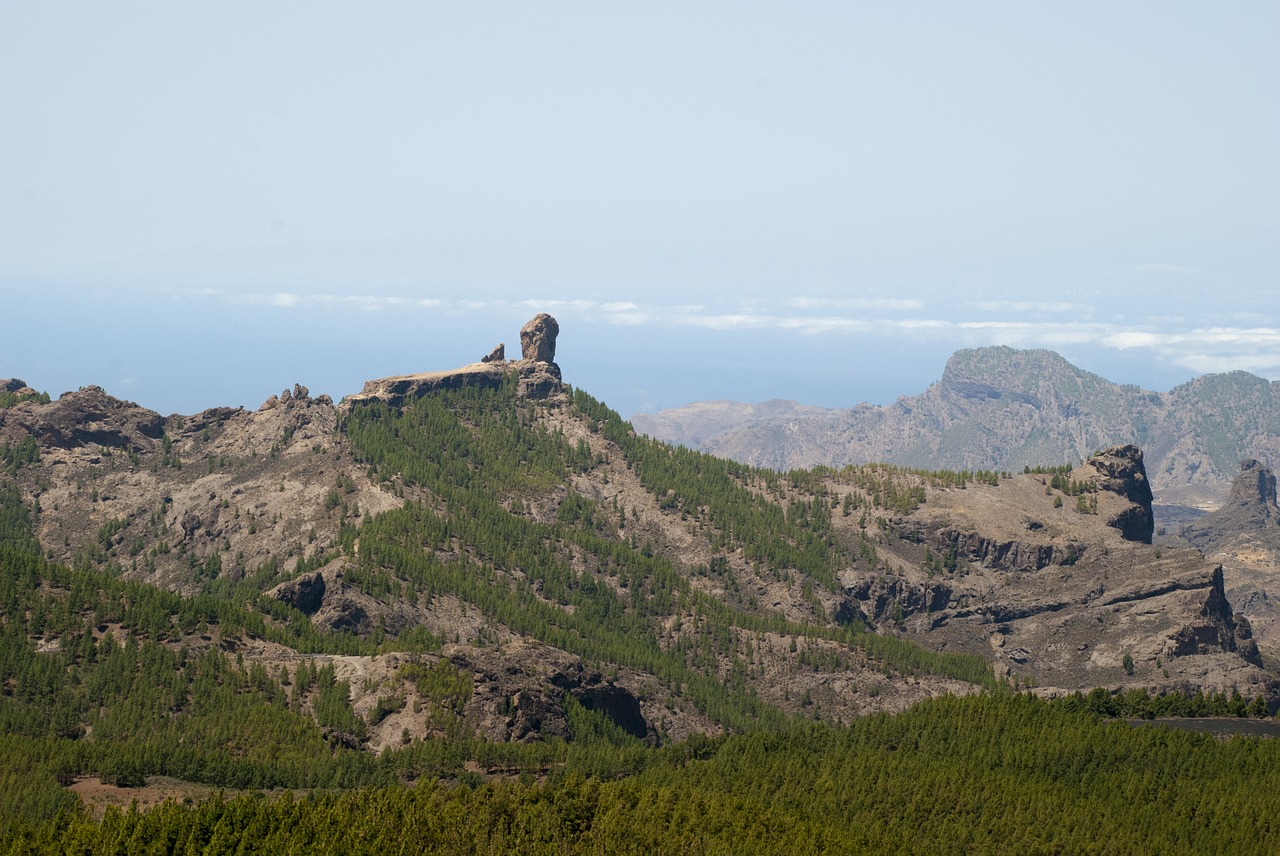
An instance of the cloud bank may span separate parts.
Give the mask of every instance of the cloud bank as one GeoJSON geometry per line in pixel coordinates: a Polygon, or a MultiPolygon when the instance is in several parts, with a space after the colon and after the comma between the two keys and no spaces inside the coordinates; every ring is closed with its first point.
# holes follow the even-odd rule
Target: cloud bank
{"type": "Polygon", "coordinates": [[[542,310],[555,314],[564,322],[666,330],[665,336],[698,332],[877,338],[924,338],[958,347],[999,346],[1079,350],[1091,348],[1120,353],[1145,353],[1162,364],[1199,373],[1245,370],[1273,378],[1280,377],[1280,318],[1250,317],[1251,325],[1213,324],[1213,316],[1200,313],[1201,324],[1191,324],[1183,317],[1155,316],[1134,320],[1120,316],[1106,317],[1090,304],[1064,300],[987,300],[962,303],[880,296],[845,298],[793,296],[770,300],[691,304],[575,298],[486,299],[286,292],[242,292],[204,289],[172,292],[183,299],[218,300],[262,310],[338,312],[421,312],[455,318],[470,316],[525,316],[542,310]]]}

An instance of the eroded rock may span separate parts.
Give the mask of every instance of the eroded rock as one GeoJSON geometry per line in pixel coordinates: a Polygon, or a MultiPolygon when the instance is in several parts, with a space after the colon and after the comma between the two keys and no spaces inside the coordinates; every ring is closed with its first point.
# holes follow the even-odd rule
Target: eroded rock
{"type": "Polygon", "coordinates": [[[1098,488],[1121,496],[1129,501],[1130,506],[1110,517],[1106,524],[1119,530],[1126,540],[1150,544],[1154,533],[1154,519],[1152,511],[1153,494],[1145,470],[1142,451],[1136,445],[1124,445],[1108,449],[1094,456],[1081,467],[1086,476],[1091,476],[1098,488]]]}
{"type": "Polygon", "coordinates": [[[559,327],[555,318],[546,313],[540,313],[523,326],[520,332],[522,359],[548,363],[554,362],[559,327]]]}

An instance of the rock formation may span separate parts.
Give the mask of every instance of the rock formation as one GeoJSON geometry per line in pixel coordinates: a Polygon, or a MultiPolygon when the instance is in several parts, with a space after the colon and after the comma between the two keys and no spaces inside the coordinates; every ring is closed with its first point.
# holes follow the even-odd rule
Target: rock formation
{"type": "Polygon", "coordinates": [[[543,312],[525,324],[520,333],[523,357],[517,361],[505,361],[505,345],[500,345],[481,361],[449,371],[429,372],[391,377],[367,381],[360,393],[347,397],[342,404],[347,407],[370,401],[382,401],[397,407],[437,390],[453,390],[468,387],[498,389],[511,374],[517,377],[519,395],[531,399],[548,399],[563,390],[559,367],[553,362],[559,325],[552,316],[543,312]]]}
{"type": "Polygon", "coordinates": [[[1228,500],[1222,510],[1234,507],[1254,510],[1265,519],[1276,518],[1277,502],[1277,481],[1274,472],[1255,459],[1246,459],[1241,462],[1241,472],[1234,481],[1228,500]]]}
{"type": "Polygon", "coordinates": [[[10,393],[19,397],[36,396],[40,394],[30,387],[22,380],[14,378],[8,379],[0,379],[0,392],[10,393]]]}
{"type": "Polygon", "coordinates": [[[1228,500],[1220,509],[1182,528],[1181,537],[1197,548],[1209,553],[1242,538],[1263,538],[1280,546],[1280,508],[1277,504],[1277,483],[1275,474],[1256,459],[1247,459],[1241,462],[1241,471],[1232,485],[1228,500]],[[1267,539],[1268,530],[1273,530],[1273,536],[1267,539]]]}
{"type": "Polygon", "coordinates": [[[1143,462],[1143,452],[1135,445],[1126,445],[1109,449],[1091,458],[1079,469],[1090,476],[1098,488],[1118,495],[1129,501],[1130,505],[1108,518],[1108,525],[1120,530],[1125,539],[1150,544],[1155,529],[1152,511],[1153,496],[1143,462]]]}
{"type": "Polygon", "coordinates": [[[282,583],[270,592],[272,596],[308,615],[316,613],[321,607],[326,590],[325,580],[318,571],[282,583]]]}
{"type": "Polygon", "coordinates": [[[0,440],[9,437],[16,440],[26,433],[32,435],[41,446],[65,449],[91,444],[124,450],[148,448],[164,434],[165,421],[158,413],[108,395],[99,386],[89,386],[74,392],[65,393],[55,402],[46,405],[35,401],[25,401],[0,411],[0,440]]]}
{"type": "Polygon", "coordinates": [[[540,313],[523,326],[520,332],[522,351],[522,359],[537,362],[554,363],[556,342],[559,331],[558,323],[550,314],[540,313]]]}

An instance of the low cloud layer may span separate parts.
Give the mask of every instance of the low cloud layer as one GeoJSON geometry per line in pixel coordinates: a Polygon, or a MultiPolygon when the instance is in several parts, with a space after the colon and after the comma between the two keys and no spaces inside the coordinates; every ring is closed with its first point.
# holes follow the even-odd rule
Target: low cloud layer
{"type": "Polygon", "coordinates": [[[561,322],[656,328],[668,336],[700,330],[784,335],[926,338],[932,343],[947,342],[957,348],[993,345],[1078,351],[1089,348],[1130,354],[1145,353],[1167,368],[1176,366],[1198,374],[1241,369],[1273,378],[1280,377],[1280,325],[1280,319],[1251,316],[1249,326],[1215,323],[1216,318],[1201,314],[1199,324],[1189,323],[1184,317],[1108,318],[1090,304],[1064,300],[984,300],[955,305],[913,298],[864,297],[847,299],[795,296],[771,301],[755,299],[738,305],[651,303],[640,301],[549,298],[510,299],[422,298],[402,295],[338,294],[282,292],[223,292],[207,289],[173,293],[187,299],[220,300],[243,306],[277,310],[422,312],[453,317],[484,315],[521,317],[541,310],[557,314],[561,322]]]}

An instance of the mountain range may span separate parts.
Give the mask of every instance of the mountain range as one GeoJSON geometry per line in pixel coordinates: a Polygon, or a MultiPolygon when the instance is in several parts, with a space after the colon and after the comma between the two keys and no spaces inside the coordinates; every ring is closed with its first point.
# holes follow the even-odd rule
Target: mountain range
{"type": "MultiPolygon", "coordinates": [[[[502,347],[460,369],[376,379],[338,403],[295,383],[254,410],[223,407],[167,417],[90,385],[54,399],[19,380],[0,381],[0,735],[16,810],[51,818],[66,808],[67,787],[142,783],[158,776],[221,787],[312,788],[449,776],[549,776],[569,758],[586,769],[630,770],[646,747],[698,746],[699,736],[779,730],[810,719],[836,726],[938,697],[1001,696],[1015,689],[1071,700],[1114,711],[1168,697],[1197,710],[1265,710],[1280,703],[1280,685],[1219,561],[1202,550],[1242,550],[1232,533],[1274,525],[1246,488],[1274,507],[1274,477],[1247,469],[1238,504],[1250,519],[1207,515],[1184,543],[1157,531],[1148,453],[1134,444],[1109,444],[1058,390],[1082,374],[1043,352],[988,351],[957,355],[944,381],[918,400],[841,416],[948,426],[935,446],[951,450],[987,411],[1023,425],[1050,411],[1084,432],[1070,448],[1061,432],[1020,447],[1029,465],[1009,473],[931,460],[929,469],[878,463],[778,472],[649,439],[585,392],[565,384],[555,362],[556,320],[542,314],[521,330],[521,359],[507,360],[502,347]],[[977,369],[984,355],[1012,373],[998,384],[977,369]],[[1030,466],[1063,458],[1098,441],[1076,464],[1030,466]],[[1057,366],[1047,380],[1029,363],[1057,366]]],[[[1232,420],[1262,407],[1271,388],[1231,374],[1181,393],[1207,400],[1234,383],[1254,397],[1230,396],[1232,420]]],[[[1152,414],[1174,404],[1096,380],[1087,398],[1122,409],[1143,395],[1152,414]]]]}
{"type": "Polygon", "coordinates": [[[1143,449],[1157,504],[1176,522],[1186,518],[1171,507],[1209,510],[1223,503],[1242,459],[1280,460],[1280,385],[1242,371],[1202,376],[1163,393],[1115,383],[1074,366],[1053,351],[992,347],[957,351],[948,361],[940,380],[918,395],[902,397],[888,407],[861,404],[850,409],[824,409],[778,400],[754,406],[732,402],[703,402],[650,414],[635,414],[631,420],[637,430],[663,441],[778,470],[875,462],[922,468],[979,469],[1016,472],[1026,467],[1078,463],[1100,448],[1134,443],[1143,449]]]}

